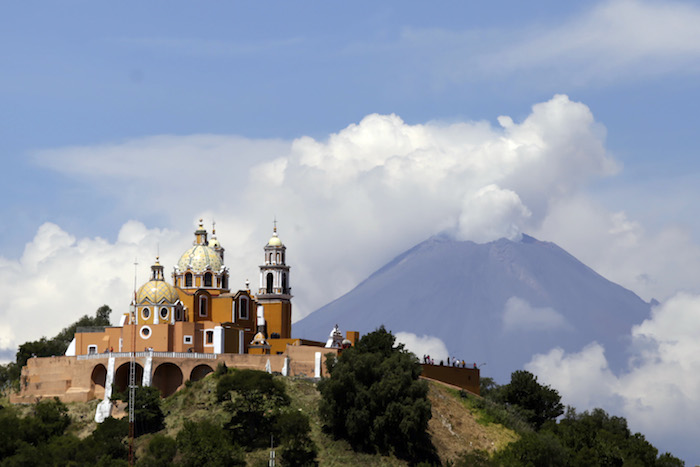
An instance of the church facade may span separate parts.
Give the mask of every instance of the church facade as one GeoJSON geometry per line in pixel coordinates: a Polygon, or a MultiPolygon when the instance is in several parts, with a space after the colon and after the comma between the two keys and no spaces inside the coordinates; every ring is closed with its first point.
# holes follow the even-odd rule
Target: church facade
{"type": "Polygon", "coordinates": [[[297,340],[291,339],[291,304],[290,268],[286,263],[286,248],[278,236],[276,226],[270,239],[263,249],[264,259],[260,269],[260,286],[256,295],[252,293],[248,284],[242,290],[232,290],[230,286],[229,271],[224,262],[225,250],[218,240],[214,228],[210,238],[200,219],[192,246],[183,253],[172,272],[172,284],[165,280],[164,269],[157,258],[151,269],[151,278],[135,292],[129,312],[122,315],[119,326],[108,327],[103,330],[79,329],[67,352],[69,356],[116,352],[144,351],[216,354],[274,353],[283,352],[285,345],[297,340]],[[274,346],[269,344],[268,339],[276,341],[274,346]]]}

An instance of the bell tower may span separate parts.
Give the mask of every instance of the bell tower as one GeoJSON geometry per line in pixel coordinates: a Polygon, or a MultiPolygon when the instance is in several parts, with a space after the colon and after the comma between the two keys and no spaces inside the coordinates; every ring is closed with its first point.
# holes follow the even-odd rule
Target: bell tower
{"type": "Polygon", "coordinates": [[[264,261],[260,268],[260,286],[256,299],[263,307],[265,320],[267,324],[268,338],[291,338],[291,315],[292,311],[291,302],[291,292],[289,271],[290,267],[286,263],[286,248],[278,236],[275,220],[272,236],[264,248],[264,261]]]}

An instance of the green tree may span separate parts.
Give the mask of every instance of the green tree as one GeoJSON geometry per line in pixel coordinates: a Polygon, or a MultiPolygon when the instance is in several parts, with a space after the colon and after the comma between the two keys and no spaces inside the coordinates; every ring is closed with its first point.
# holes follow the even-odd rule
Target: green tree
{"type": "Polygon", "coordinates": [[[273,430],[273,425],[281,408],[288,406],[290,402],[283,382],[264,372],[253,370],[233,370],[219,378],[217,385],[217,399],[225,404],[224,408],[230,413],[231,419],[225,426],[232,439],[247,449],[266,446],[269,441],[269,437],[273,430]]]}
{"type": "Polygon", "coordinates": [[[196,467],[207,465],[212,467],[246,465],[242,451],[229,441],[229,437],[223,428],[206,419],[198,422],[185,421],[183,428],[178,434],[176,438],[178,449],[182,457],[181,461],[182,465],[196,467]]]}
{"type": "Polygon", "coordinates": [[[678,465],[672,463],[679,460],[668,454],[657,458],[658,450],[646,440],[642,434],[630,432],[625,418],[608,415],[604,410],[599,408],[579,414],[572,408],[568,408],[566,414],[558,424],[546,425],[544,429],[554,434],[569,451],[569,465],[574,466],[605,465],[647,466],[664,465],[678,465]]]}
{"type": "MultiPolygon", "coordinates": [[[[508,445],[504,450],[500,451],[495,455],[493,460],[496,465],[507,467],[557,467],[565,465],[571,465],[567,461],[568,452],[561,444],[558,438],[549,432],[541,433],[530,432],[522,434],[519,440],[508,445]]],[[[588,466],[601,465],[615,465],[613,464],[601,464],[589,463],[588,466]]]]}
{"type": "Polygon", "coordinates": [[[540,385],[537,381],[537,377],[531,373],[523,370],[519,370],[512,373],[510,383],[501,387],[498,391],[498,397],[501,401],[511,405],[515,405],[523,409],[522,413],[528,421],[538,430],[546,421],[553,420],[564,413],[564,408],[559,393],[554,389],[548,386],[540,385]]]}
{"type": "Polygon", "coordinates": [[[126,461],[128,457],[128,448],[126,443],[126,439],[128,435],[129,427],[128,419],[116,419],[109,417],[99,424],[92,434],[85,439],[82,444],[76,460],[82,464],[107,463],[108,460],[121,460],[126,461]]]}
{"type": "Polygon", "coordinates": [[[274,425],[274,431],[276,434],[276,438],[280,444],[280,455],[283,465],[296,466],[313,466],[317,465],[316,459],[317,449],[309,434],[311,430],[308,417],[299,411],[289,410],[279,414],[276,419],[274,425]]]}
{"type": "Polygon", "coordinates": [[[137,437],[143,434],[156,432],[164,428],[164,415],[160,405],[161,399],[159,390],[153,387],[136,387],[134,393],[134,433],[137,437]]]}
{"type": "Polygon", "coordinates": [[[171,464],[177,452],[177,443],[175,439],[162,434],[155,434],[149,443],[146,451],[146,455],[137,462],[140,467],[158,467],[171,464]]]}
{"type": "Polygon", "coordinates": [[[424,460],[434,460],[434,448],[426,430],[431,414],[431,407],[427,398],[428,386],[425,381],[419,381],[421,368],[417,358],[400,344],[395,346],[395,337],[383,327],[362,337],[355,347],[345,350],[337,359],[328,357],[326,362],[330,377],[321,381],[318,386],[322,396],[320,412],[326,426],[336,437],[347,439],[354,448],[371,452],[378,450],[384,453],[393,451],[397,456],[417,461],[424,460]]]}

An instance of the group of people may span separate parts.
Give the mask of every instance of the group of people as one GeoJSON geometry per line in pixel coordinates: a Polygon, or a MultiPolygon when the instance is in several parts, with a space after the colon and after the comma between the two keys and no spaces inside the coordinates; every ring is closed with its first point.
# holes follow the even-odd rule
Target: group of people
{"type": "MultiPolygon", "coordinates": [[[[454,357],[450,358],[448,355],[446,362],[446,366],[450,366],[460,368],[467,368],[467,365],[464,360],[460,360],[454,357]]],[[[435,360],[427,354],[423,356],[423,364],[436,365],[435,360]]],[[[444,366],[444,360],[440,360],[439,363],[440,366],[444,366]]],[[[473,362],[473,368],[477,368],[477,364],[473,362]]]]}

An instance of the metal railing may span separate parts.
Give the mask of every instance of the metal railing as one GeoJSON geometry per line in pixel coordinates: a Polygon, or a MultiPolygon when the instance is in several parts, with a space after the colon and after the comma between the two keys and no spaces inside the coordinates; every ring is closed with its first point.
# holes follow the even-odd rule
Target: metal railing
{"type": "MultiPolygon", "coordinates": [[[[141,358],[151,357],[160,358],[176,358],[199,359],[207,359],[214,360],[217,358],[218,354],[188,352],[155,352],[144,351],[140,352],[136,352],[134,357],[141,358]]],[[[105,353],[101,353],[82,355],[78,355],[76,359],[81,360],[104,359],[111,357],[118,358],[131,358],[131,352],[107,352],[105,353]]]]}

